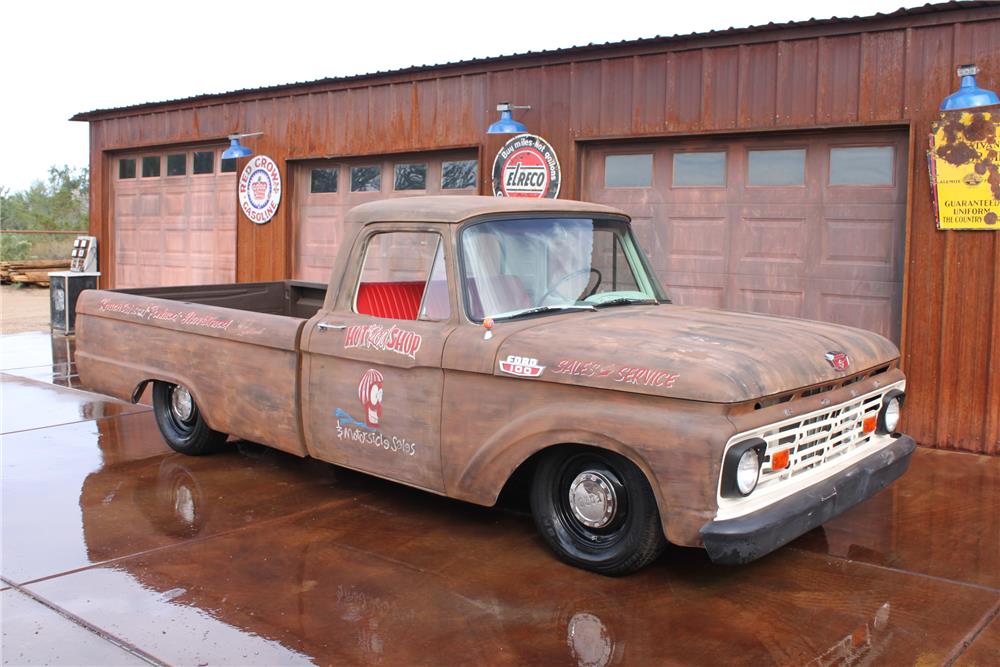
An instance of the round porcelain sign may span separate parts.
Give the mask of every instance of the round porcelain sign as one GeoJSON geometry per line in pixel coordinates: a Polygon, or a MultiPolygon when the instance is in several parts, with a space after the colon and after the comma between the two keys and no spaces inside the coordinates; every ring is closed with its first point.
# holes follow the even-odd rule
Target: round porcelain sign
{"type": "Polygon", "coordinates": [[[561,170],[557,156],[553,148],[543,138],[530,134],[522,134],[509,139],[495,158],[492,177],[494,196],[501,197],[541,198],[557,198],[561,180],[561,170]]]}
{"type": "Polygon", "coordinates": [[[267,223],[274,215],[279,205],[282,192],[281,176],[277,164],[269,157],[262,155],[252,158],[244,168],[239,181],[239,202],[244,215],[253,222],[259,224],[267,223]]]}

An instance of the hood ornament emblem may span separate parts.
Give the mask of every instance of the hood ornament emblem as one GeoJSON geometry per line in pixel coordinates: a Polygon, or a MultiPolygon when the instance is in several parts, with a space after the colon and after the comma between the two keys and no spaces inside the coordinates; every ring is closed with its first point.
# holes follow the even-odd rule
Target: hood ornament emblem
{"type": "Polygon", "coordinates": [[[839,371],[844,371],[850,368],[851,363],[847,353],[840,351],[833,351],[825,353],[825,360],[835,369],[839,371]]]}

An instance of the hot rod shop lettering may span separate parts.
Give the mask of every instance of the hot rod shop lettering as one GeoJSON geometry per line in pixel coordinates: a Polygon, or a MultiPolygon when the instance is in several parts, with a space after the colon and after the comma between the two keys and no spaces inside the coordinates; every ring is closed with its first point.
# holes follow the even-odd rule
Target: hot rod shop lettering
{"type": "Polygon", "coordinates": [[[402,329],[394,325],[387,329],[380,325],[372,324],[370,325],[355,325],[347,328],[344,341],[344,348],[367,348],[382,351],[390,351],[415,359],[415,354],[420,348],[423,338],[415,332],[402,329]]]}

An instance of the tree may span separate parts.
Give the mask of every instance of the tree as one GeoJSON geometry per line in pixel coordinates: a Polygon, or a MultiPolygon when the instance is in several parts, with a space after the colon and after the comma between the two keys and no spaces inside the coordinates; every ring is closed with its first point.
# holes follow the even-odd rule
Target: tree
{"type": "MultiPolygon", "coordinates": [[[[37,180],[27,189],[11,194],[8,188],[0,187],[0,230],[75,230],[84,231],[88,228],[89,175],[87,167],[79,169],[64,165],[63,167],[50,166],[47,181],[37,180]]],[[[64,248],[66,237],[54,235],[20,235],[4,233],[0,235],[0,257],[5,260],[13,260],[36,256],[68,256],[68,249],[64,248]]]]}
{"type": "Polygon", "coordinates": [[[7,189],[0,189],[0,229],[53,230],[86,230],[88,222],[89,176],[87,167],[78,169],[66,165],[62,167],[50,166],[47,181],[37,180],[26,190],[10,194],[7,189]]]}

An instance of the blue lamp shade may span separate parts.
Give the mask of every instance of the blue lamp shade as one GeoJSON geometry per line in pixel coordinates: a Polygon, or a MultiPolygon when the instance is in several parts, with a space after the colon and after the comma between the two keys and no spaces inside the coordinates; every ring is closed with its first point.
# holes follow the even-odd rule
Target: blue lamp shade
{"type": "Polygon", "coordinates": [[[253,154],[253,151],[249,148],[241,145],[239,141],[239,137],[230,137],[230,147],[223,152],[222,159],[230,159],[247,157],[253,154]]]}
{"type": "Polygon", "coordinates": [[[992,91],[984,89],[978,87],[975,76],[980,71],[973,65],[964,65],[958,68],[958,75],[962,78],[959,90],[946,97],[940,106],[940,110],[950,110],[965,109],[1000,104],[1000,98],[992,91]]]}
{"type": "Polygon", "coordinates": [[[522,123],[515,120],[512,117],[511,105],[508,103],[502,103],[497,106],[497,110],[501,113],[500,119],[489,126],[487,130],[487,134],[517,134],[526,132],[526,126],[522,123]]]}

